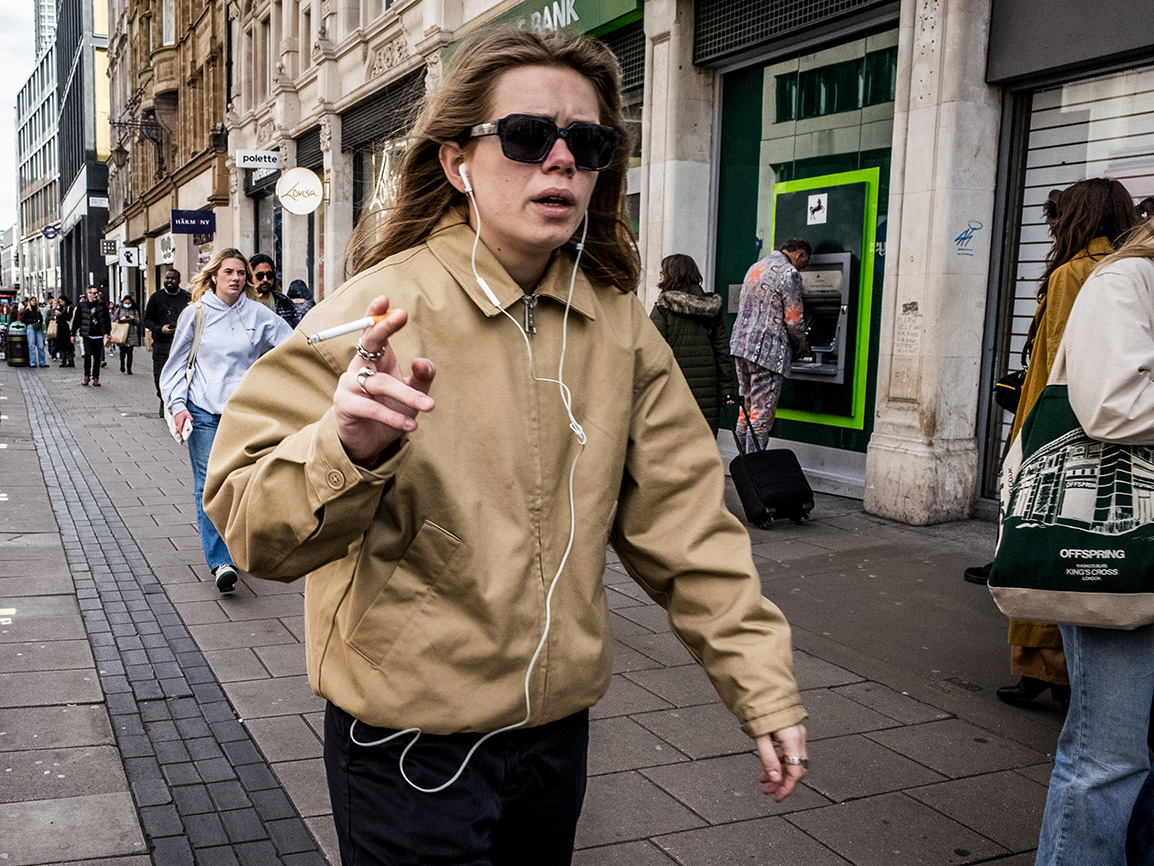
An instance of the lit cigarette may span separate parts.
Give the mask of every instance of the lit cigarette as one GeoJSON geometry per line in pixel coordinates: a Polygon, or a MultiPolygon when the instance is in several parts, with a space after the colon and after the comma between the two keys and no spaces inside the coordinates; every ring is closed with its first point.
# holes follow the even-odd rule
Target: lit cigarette
{"type": "Polygon", "coordinates": [[[374,316],[367,317],[322,331],[307,337],[307,344],[314,344],[368,328],[385,319],[388,313],[374,316]]]}

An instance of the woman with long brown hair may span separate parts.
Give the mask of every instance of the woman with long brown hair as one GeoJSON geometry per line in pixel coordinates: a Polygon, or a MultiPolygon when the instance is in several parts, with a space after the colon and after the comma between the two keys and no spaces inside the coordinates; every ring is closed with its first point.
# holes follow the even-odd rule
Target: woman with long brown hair
{"type": "Polygon", "coordinates": [[[724,478],[718,451],[670,354],[635,295],[639,265],[623,207],[626,169],[619,64],[606,45],[570,33],[493,29],[476,34],[459,47],[444,82],[425,105],[406,154],[397,202],[348,257],[355,276],[309,313],[311,337],[300,332],[257,363],[230,401],[211,460],[205,503],[242,567],[254,576],[287,581],[306,575],[307,667],[312,689],[326,699],[325,760],[342,859],[347,863],[569,863],[585,786],[589,708],[606,692],[611,676],[609,618],[603,582],[607,540],[644,590],[666,608],[674,631],[701,664],[758,748],[762,790],[781,800],[802,777],[806,758],[802,708],[791,670],[789,629],[779,610],[762,597],[747,533],[723,505],[724,478]]]}
{"type": "Polygon", "coordinates": [[[205,268],[192,279],[192,302],[179,316],[170,354],[160,377],[161,394],[179,432],[191,423],[191,431],[186,438],[194,480],[198,530],[205,556],[216,586],[221,593],[233,592],[238,576],[225,542],[203,510],[203,489],[210,454],[225,404],[252,363],[292,333],[288,324],[257,299],[253,275],[247,259],[237,249],[227,248],[216,253],[205,268]],[[202,320],[191,380],[185,374],[196,336],[198,319],[202,320]]]}
{"type": "MultiPolygon", "coordinates": [[[[1072,307],[1091,271],[1110,253],[1139,219],[1132,197],[1120,182],[1104,178],[1093,178],[1077,182],[1061,192],[1049,223],[1053,240],[1038,292],[1038,306],[1027,338],[1029,361],[1010,435],[1013,440],[1048,381],[1072,307]]],[[[997,698],[1014,705],[1025,705],[1049,689],[1053,698],[1064,704],[1069,702],[1069,680],[1060,632],[1057,625],[1011,620],[1008,638],[1011,649],[1011,674],[1020,678],[1017,683],[997,689],[997,698]]]]}

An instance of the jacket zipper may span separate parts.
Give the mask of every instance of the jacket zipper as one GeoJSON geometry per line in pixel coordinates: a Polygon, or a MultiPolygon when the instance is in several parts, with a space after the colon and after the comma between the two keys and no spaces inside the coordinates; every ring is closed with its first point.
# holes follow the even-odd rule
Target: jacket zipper
{"type": "Polygon", "coordinates": [[[527,293],[523,295],[522,301],[524,305],[524,310],[523,325],[525,333],[530,336],[536,334],[535,313],[536,294],[527,293]]]}

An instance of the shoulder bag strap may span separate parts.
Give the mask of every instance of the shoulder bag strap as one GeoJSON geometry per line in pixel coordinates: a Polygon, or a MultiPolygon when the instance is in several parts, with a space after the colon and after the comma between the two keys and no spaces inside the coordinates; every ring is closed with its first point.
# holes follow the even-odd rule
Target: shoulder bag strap
{"type": "Polygon", "coordinates": [[[196,309],[196,318],[194,326],[194,331],[190,354],[185,373],[186,383],[190,383],[193,377],[195,361],[204,327],[206,315],[205,310],[201,302],[198,301],[195,305],[196,309]]]}

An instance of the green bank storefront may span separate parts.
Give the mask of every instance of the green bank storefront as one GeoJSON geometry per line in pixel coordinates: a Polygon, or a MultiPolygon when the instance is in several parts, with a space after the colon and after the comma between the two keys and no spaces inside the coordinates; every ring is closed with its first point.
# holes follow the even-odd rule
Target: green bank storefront
{"type": "Polygon", "coordinates": [[[804,40],[771,40],[762,58],[744,59],[721,70],[716,151],[715,290],[723,296],[732,323],[743,278],[750,265],[791,238],[805,238],[815,251],[811,267],[803,274],[805,318],[813,359],[793,363],[784,386],[773,436],[796,451],[817,489],[860,497],[865,478],[865,457],[873,427],[895,98],[898,34],[896,22],[874,20],[806,46],[804,40]]]}

